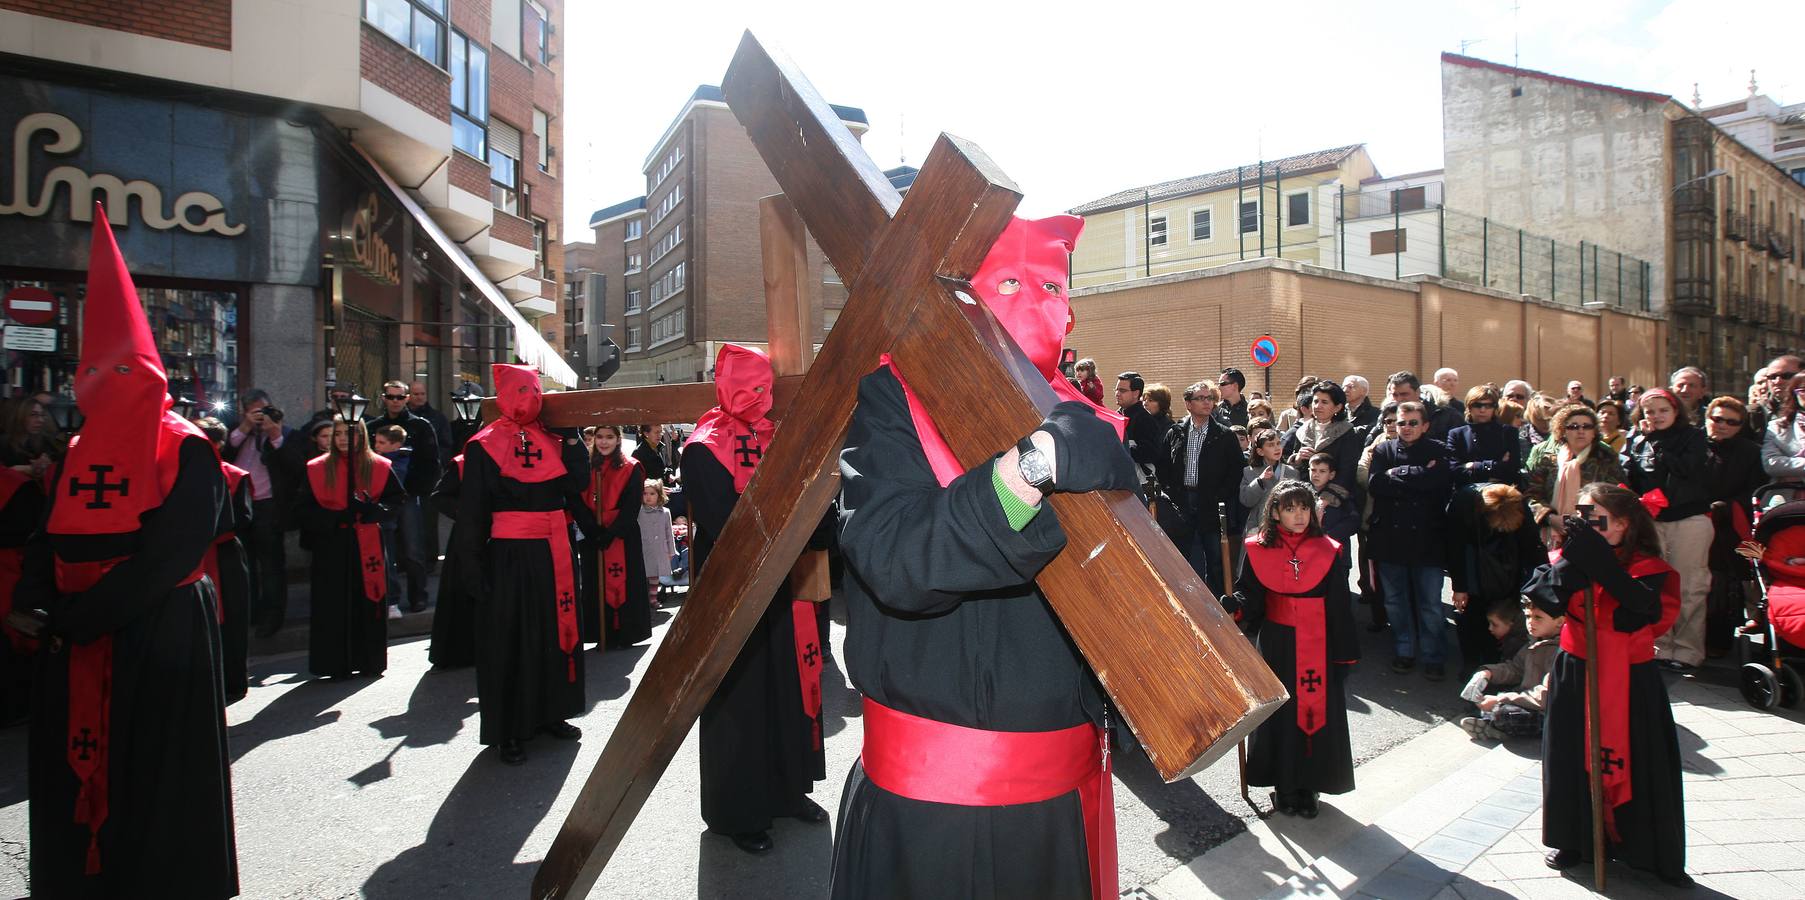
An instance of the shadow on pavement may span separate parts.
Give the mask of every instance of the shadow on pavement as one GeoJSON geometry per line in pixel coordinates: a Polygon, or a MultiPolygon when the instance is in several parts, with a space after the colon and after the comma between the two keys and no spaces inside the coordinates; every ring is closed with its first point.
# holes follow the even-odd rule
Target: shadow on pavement
{"type": "Polygon", "coordinates": [[[1226,811],[1192,779],[1185,778],[1169,784],[1163,781],[1139,745],[1131,743],[1111,753],[1114,777],[1167,826],[1153,837],[1155,845],[1169,858],[1185,861],[1245,830],[1246,826],[1239,817],[1226,811]]]}
{"type": "Polygon", "coordinates": [[[592,710],[600,701],[617,699],[629,693],[633,687],[631,677],[639,661],[650,649],[648,642],[592,654],[585,660],[585,712],[592,710]]]}
{"type": "Polygon", "coordinates": [[[477,755],[436,812],[423,841],[380,866],[361,887],[365,898],[408,900],[424,897],[526,897],[539,861],[515,862],[516,856],[550,808],[568,777],[580,744],[541,738],[529,742],[527,763],[516,768],[503,765],[491,749],[477,755]]]}
{"type": "Polygon", "coordinates": [[[825,897],[828,893],[832,864],[832,832],[827,824],[811,825],[788,819],[777,819],[770,832],[774,846],[770,852],[755,856],[739,850],[728,837],[703,831],[699,836],[697,897],[701,900],[731,897],[737,900],[788,900],[795,897],[825,897]]]}
{"type": "Polygon", "coordinates": [[[831,654],[825,657],[821,672],[823,736],[831,738],[846,729],[848,719],[862,717],[862,695],[852,687],[840,668],[837,659],[831,654]]]}
{"type": "Polygon", "coordinates": [[[341,712],[331,708],[374,683],[375,677],[357,675],[352,677],[312,679],[298,684],[264,707],[251,719],[232,725],[228,729],[228,745],[232,760],[236,762],[265,742],[299,735],[338,721],[341,712]]]}

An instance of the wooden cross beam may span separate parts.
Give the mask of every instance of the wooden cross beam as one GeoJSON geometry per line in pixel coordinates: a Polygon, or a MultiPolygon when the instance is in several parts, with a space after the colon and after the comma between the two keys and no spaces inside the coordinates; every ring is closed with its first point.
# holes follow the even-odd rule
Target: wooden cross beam
{"type": "MultiPolygon", "coordinates": [[[[857,382],[889,351],[963,464],[977,465],[1038,425],[1056,401],[1048,385],[964,283],[1010,220],[1020,193],[977,147],[942,134],[905,199],[901,198],[820,96],[790,63],[774,59],[747,33],[722,84],[727,100],[803,221],[852,291],[841,316],[792,400],[777,434],[534,879],[535,898],[586,895],[833,498],[839,452],[853,411],[857,382]],[[959,387],[974,382],[993,388],[975,405],[959,387]],[[960,372],[958,384],[940,382],[937,372],[960,372]]],[[[1284,702],[1286,690],[1223,613],[1214,598],[1131,493],[1057,494],[1050,499],[1068,536],[1068,548],[1038,577],[1038,584],[1165,779],[1195,773],[1284,702]]]]}

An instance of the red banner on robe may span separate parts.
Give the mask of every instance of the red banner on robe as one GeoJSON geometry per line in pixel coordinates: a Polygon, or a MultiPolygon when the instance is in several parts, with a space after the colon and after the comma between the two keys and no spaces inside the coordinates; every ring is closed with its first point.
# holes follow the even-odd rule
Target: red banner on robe
{"type": "Polygon", "coordinates": [[[791,604],[795,650],[804,710],[811,720],[812,732],[812,748],[822,749],[823,736],[821,725],[821,674],[823,661],[815,603],[808,600],[794,600],[791,604]]]}
{"type": "MultiPolygon", "coordinates": [[[[621,513],[615,504],[628,482],[643,484],[643,472],[638,461],[629,458],[623,462],[609,460],[592,470],[588,501],[603,529],[611,527],[621,513]]],[[[627,587],[626,542],[616,538],[608,543],[597,559],[601,599],[612,623],[612,630],[618,631],[621,627],[620,611],[628,596],[627,587]]],[[[637,516],[637,502],[634,515],[637,516]]]]}
{"type": "Polygon", "coordinates": [[[500,511],[493,514],[491,539],[548,540],[553,565],[556,600],[557,627],[560,650],[567,656],[568,680],[573,684],[576,680],[575,653],[579,642],[574,575],[568,521],[562,509],[545,511],[500,511]]]}

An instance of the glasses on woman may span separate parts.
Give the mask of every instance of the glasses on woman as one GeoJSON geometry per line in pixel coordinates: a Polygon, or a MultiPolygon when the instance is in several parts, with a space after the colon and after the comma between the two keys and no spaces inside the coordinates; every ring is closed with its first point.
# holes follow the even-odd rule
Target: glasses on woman
{"type": "Polygon", "coordinates": [[[1744,422],[1740,419],[1729,418],[1717,415],[1711,415],[1708,420],[1721,426],[1732,427],[1740,427],[1744,422]]]}
{"type": "Polygon", "coordinates": [[[1496,409],[1498,405],[1495,401],[1477,401],[1468,404],[1469,408],[1480,409],[1496,409]]]}
{"type": "Polygon", "coordinates": [[[1595,423],[1585,422],[1569,422],[1564,427],[1565,430],[1571,432],[1596,430],[1597,427],[1595,423]]]}

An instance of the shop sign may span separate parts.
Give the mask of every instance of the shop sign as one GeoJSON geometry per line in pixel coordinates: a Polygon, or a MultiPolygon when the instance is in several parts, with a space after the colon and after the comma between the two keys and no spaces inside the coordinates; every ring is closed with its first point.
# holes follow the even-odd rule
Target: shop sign
{"type": "Polygon", "coordinates": [[[34,327],[18,325],[10,325],[3,330],[4,337],[0,341],[0,346],[7,350],[53,353],[58,349],[58,329],[47,327],[34,327]]]}
{"type": "Polygon", "coordinates": [[[71,119],[56,113],[38,112],[20,118],[13,135],[11,197],[0,197],[0,215],[14,214],[29,217],[46,217],[64,185],[68,187],[71,203],[69,218],[77,223],[92,221],[91,204],[97,193],[102,195],[109,221],[116,226],[129,225],[133,198],[146,225],[154,229],[167,230],[178,227],[195,234],[211,233],[231,237],[244,233],[246,225],[229,223],[223,202],[216,196],[199,190],[179,194],[166,212],[161,188],[145,180],[126,181],[107,173],[90,174],[72,165],[57,166],[45,173],[34,198],[27,182],[30,168],[27,157],[34,134],[47,131],[52,139],[42,147],[47,154],[70,154],[79,149],[84,139],[81,130],[71,119]]]}
{"type": "Polygon", "coordinates": [[[379,231],[379,215],[381,211],[376,193],[372,191],[367,193],[362,203],[348,213],[341,229],[340,238],[344,259],[354,268],[378,283],[390,286],[398,284],[400,280],[399,256],[379,231]]]}

